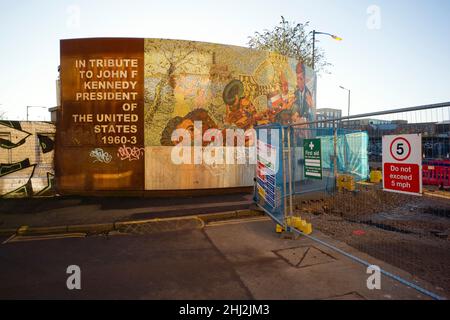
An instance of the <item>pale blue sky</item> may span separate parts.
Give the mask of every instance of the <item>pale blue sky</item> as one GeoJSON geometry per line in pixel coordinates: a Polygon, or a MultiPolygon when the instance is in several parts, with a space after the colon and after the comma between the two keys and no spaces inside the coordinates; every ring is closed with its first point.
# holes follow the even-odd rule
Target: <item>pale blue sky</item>
{"type": "MultiPolygon", "coordinates": [[[[56,103],[55,83],[59,61],[59,40],[67,38],[94,37],[133,37],[187,39],[245,46],[249,35],[255,31],[273,27],[283,14],[287,19],[302,22],[309,21],[316,30],[339,34],[345,41],[339,42],[321,36],[319,45],[325,49],[329,61],[335,65],[329,69],[333,74],[319,76],[317,99],[317,107],[343,108],[346,115],[347,97],[346,92],[338,88],[342,85],[352,90],[352,114],[392,108],[450,101],[450,1],[446,0],[370,0],[322,0],[308,1],[298,0],[248,1],[244,0],[210,1],[188,1],[168,0],[162,1],[114,0],[68,1],[33,0],[9,1],[1,0],[0,21],[0,109],[6,112],[9,119],[25,119],[27,105],[53,107],[56,103]],[[366,12],[371,5],[379,6],[380,14],[379,28],[368,28],[367,23],[372,16],[366,12]],[[76,24],[76,13],[79,9],[79,24],[76,24]]],[[[30,114],[32,119],[50,119],[47,110],[31,109],[30,114]]]]}

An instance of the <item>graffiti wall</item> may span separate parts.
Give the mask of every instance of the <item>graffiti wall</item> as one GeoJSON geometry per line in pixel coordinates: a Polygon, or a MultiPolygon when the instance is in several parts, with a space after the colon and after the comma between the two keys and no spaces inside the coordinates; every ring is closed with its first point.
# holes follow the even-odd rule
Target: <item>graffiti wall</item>
{"type": "MultiPolygon", "coordinates": [[[[174,131],[187,130],[194,142],[195,129],[199,129],[203,139],[210,128],[224,132],[228,129],[250,130],[258,125],[276,122],[283,124],[308,122],[314,119],[315,107],[316,77],[313,71],[298,61],[278,54],[234,46],[188,41],[153,39],[77,39],[61,41],[61,67],[62,105],[61,120],[58,124],[57,172],[58,184],[62,190],[164,190],[218,188],[252,186],[255,168],[252,164],[233,164],[177,163],[173,162],[173,147],[181,141],[173,138],[174,131]]],[[[224,137],[222,143],[224,147],[228,146],[224,137]]],[[[201,146],[207,149],[207,142],[201,146]]]]}
{"type": "Polygon", "coordinates": [[[45,196],[51,196],[55,194],[54,185],[54,163],[55,127],[52,123],[38,122],[0,121],[0,196],[5,198],[18,197],[45,196]]]}

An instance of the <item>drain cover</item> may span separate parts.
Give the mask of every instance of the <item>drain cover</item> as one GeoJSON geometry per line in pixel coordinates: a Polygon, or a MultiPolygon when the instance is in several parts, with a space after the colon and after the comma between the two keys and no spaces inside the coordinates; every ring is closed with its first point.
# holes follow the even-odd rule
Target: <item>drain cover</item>
{"type": "Polygon", "coordinates": [[[295,267],[300,268],[334,262],[337,259],[330,255],[315,247],[311,246],[312,247],[298,247],[278,250],[273,252],[276,254],[286,261],[286,262],[295,267]]]}

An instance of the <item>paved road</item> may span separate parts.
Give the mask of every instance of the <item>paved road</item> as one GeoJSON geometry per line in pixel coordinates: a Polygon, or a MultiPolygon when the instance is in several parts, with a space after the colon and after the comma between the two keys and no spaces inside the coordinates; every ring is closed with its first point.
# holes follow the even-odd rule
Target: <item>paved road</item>
{"type": "Polygon", "coordinates": [[[282,299],[405,299],[425,299],[415,291],[388,279],[382,278],[382,290],[368,290],[366,286],[367,275],[365,268],[304,238],[297,240],[282,240],[275,234],[272,221],[243,221],[212,224],[200,229],[167,232],[143,235],[122,235],[19,242],[13,242],[0,245],[0,299],[28,298],[35,299],[49,298],[72,299],[282,299]],[[69,291],[66,287],[66,268],[73,264],[81,266],[81,290],[69,291]]]}
{"type": "Polygon", "coordinates": [[[5,244],[0,249],[0,298],[57,298],[68,299],[72,298],[109,299],[167,299],[232,298],[241,299],[252,298],[230,265],[210,241],[203,230],[190,230],[139,236],[134,235],[126,236],[75,238],[5,244]],[[70,265],[77,265],[81,267],[82,281],[82,291],[69,291],[66,287],[66,268],[70,265]]]}

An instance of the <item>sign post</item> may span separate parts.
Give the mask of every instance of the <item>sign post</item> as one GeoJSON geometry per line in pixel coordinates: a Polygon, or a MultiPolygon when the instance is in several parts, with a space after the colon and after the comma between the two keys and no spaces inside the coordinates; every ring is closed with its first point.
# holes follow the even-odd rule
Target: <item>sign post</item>
{"type": "Polygon", "coordinates": [[[383,136],[382,145],[383,177],[383,185],[385,191],[416,195],[422,195],[422,143],[421,134],[407,134],[405,135],[391,135],[383,136]]]}
{"type": "Polygon", "coordinates": [[[303,146],[305,164],[304,165],[304,173],[306,178],[309,178],[321,180],[322,178],[322,168],[321,145],[321,139],[304,139],[304,148],[303,146]]]}

